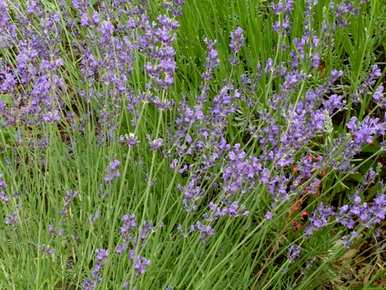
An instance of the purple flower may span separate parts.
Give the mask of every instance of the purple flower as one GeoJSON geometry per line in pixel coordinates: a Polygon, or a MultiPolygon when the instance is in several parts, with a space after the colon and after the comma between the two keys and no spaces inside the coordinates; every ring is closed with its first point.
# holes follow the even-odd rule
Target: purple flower
{"type": "Polygon", "coordinates": [[[353,229],[355,225],[355,220],[354,222],[353,216],[351,212],[351,209],[349,205],[342,205],[338,210],[336,217],[337,222],[338,222],[344,226],[349,229],[353,229]]]}
{"type": "Polygon", "coordinates": [[[125,214],[121,219],[123,224],[122,225],[120,228],[120,233],[123,239],[127,241],[129,239],[130,235],[130,234],[137,226],[136,218],[134,214],[125,214]]]}
{"type": "Polygon", "coordinates": [[[210,237],[214,235],[214,229],[209,225],[205,225],[198,221],[193,227],[194,229],[200,232],[200,236],[201,240],[206,240],[210,237]]]}
{"type": "Polygon", "coordinates": [[[264,216],[265,219],[267,220],[271,220],[273,216],[273,215],[271,211],[267,211],[264,216]]]}
{"type": "Polygon", "coordinates": [[[64,195],[64,204],[63,209],[61,213],[63,216],[67,215],[67,213],[72,202],[76,197],[77,195],[78,197],[78,192],[74,191],[66,191],[64,195]]]}
{"type": "Polygon", "coordinates": [[[350,120],[347,125],[348,128],[351,134],[353,135],[355,144],[360,145],[369,144],[373,142],[373,138],[378,135],[384,135],[386,130],[385,123],[380,123],[378,118],[371,118],[368,116],[365,117],[361,123],[359,123],[357,117],[353,116],[350,120]]]}
{"type": "Polygon", "coordinates": [[[231,38],[230,45],[229,45],[232,52],[231,63],[232,64],[236,64],[237,62],[236,56],[239,52],[242,47],[244,46],[245,42],[244,35],[244,31],[241,27],[237,27],[230,35],[231,38]]]}
{"type": "Polygon", "coordinates": [[[375,91],[373,95],[373,100],[382,108],[386,108],[386,100],[384,97],[383,99],[384,87],[383,85],[379,85],[377,89],[375,91]]]}
{"type": "Polygon", "coordinates": [[[192,178],[184,187],[180,186],[179,185],[179,189],[183,194],[183,203],[185,208],[189,211],[195,211],[196,209],[195,201],[199,199],[201,197],[202,191],[201,187],[199,186],[198,182],[199,181],[194,178],[192,178]]]}
{"type": "Polygon", "coordinates": [[[140,274],[144,274],[147,268],[150,264],[150,260],[142,256],[136,256],[134,250],[130,250],[129,255],[129,259],[133,260],[134,264],[134,268],[137,273],[140,274]]]}
{"type": "Polygon", "coordinates": [[[9,198],[7,194],[5,192],[1,191],[0,192],[0,201],[4,203],[8,203],[10,199],[9,198]]]}
{"type": "Polygon", "coordinates": [[[207,83],[213,78],[213,74],[216,67],[217,68],[220,62],[218,55],[218,53],[215,47],[216,43],[216,41],[210,40],[206,38],[204,41],[207,47],[207,55],[205,65],[206,70],[202,73],[201,77],[204,82],[204,85],[198,98],[199,103],[203,103],[206,100],[209,88],[207,83]]]}
{"type": "Polygon", "coordinates": [[[14,225],[18,224],[18,213],[19,212],[15,211],[9,214],[5,217],[5,221],[4,221],[6,225],[14,225]]]}
{"type": "Polygon", "coordinates": [[[157,138],[153,140],[151,140],[149,145],[150,145],[151,150],[155,151],[160,149],[163,145],[163,139],[161,138],[157,138]]]}
{"type": "Polygon", "coordinates": [[[100,26],[100,31],[102,34],[102,42],[103,44],[107,44],[110,40],[112,36],[114,31],[114,27],[112,23],[109,21],[103,21],[100,26]]]}
{"type": "Polygon", "coordinates": [[[324,102],[324,108],[331,114],[336,110],[341,110],[343,107],[344,103],[343,96],[342,96],[334,94],[330,96],[329,99],[324,102]]]}
{"type": "Polygon", "coordinates": [[[318,53],[314,53],[312,56],[312,67],[315,69],[319,68],[320,62],[320,55],[318,53]]]}
{"type": "Polygon", "coordinates": [[[48,256],[53,256],[55,253],[55,249],[51,247],[48,245],[42,245],[40,248],[43,253],[48,256]]]}
{"type": "Polygon", "coordinates": [[[101,248],[99,249],[97,249],[96,254],[96,259],[99,263],[103,263],[106,259],[108,256],[108,250],[101,248]]]}
{"type": "Polygon", "coordinates": [[[113,160],[109,165],[107,168],[107,173],[104,178],[105,182],[111,182],[115,179],[120,176],[119,168],[120,164],[120,161],[118,160],[113,160]]]}
{"type": "Polygon", "coordinates": [[[119,244],[117,245],[115,250],[118,255],[119,255],[123,254],[124,250],[125,252],[128,247],[127,243],[121,243],[123,244],[119,244]]]}
{"type": "Polygon", "coordinates": [[[95,290],[97,286],[97,281],[89,279],[85,279],[82,284],[82,288],[85,290],[95,290]]]}
{"type": "Polygon", "coordinates": [[[358,238],[358,233],[356,231],[352,231],[350,234],[350,235],[343,236],[342,239],[343,245],[345,248],[349,248],[351,245],[353,241],[357,236],[358,238]]]}
{"type": "MultiPolygon", "coordinates": [[[[354,97],[354,101],[357,102],[359,101],[360,97],[366,95],[370,89],[375,84],[377,79],[382,75],[382,73],[380,69],[377,65],[373,65],[369,74],[362,84],[360,86],[355,93],[354,97]]],[[[379,90],[375,96],[376,99],[380,97],[381,96],[378,95],[383,93],[379,90]]],[[[383,90],[383,89],[382,85],[378,87],[378,89],[383,90]]]]}
{"type": "Polygon", "coordinates": [[[244,31],[241,27],[237,27],[232,33],[231,31],[231,38],[230,47],[233,53],[236,54],[240,51],[241,47],[243,47],[245,41],[244,36],[244,31]]]}
{"type": "Polygon", "coordinates": [[[320,229],[328,224],[328,219],[333,216],[335,215],[334,211],[332,207],[326,206],[322,203],[318,205],[318,206],[311,216],[310,219],[310,223],[307,227],[305,231],[305,235],[309,236],[315,231],[319,229],[320,229]]]}
{"type": "Polygon", "coordinates": [[[119,140],[120,140],[121,143],[126,143],[128,147],[132,147],[138,144],[139,142],[137,138],[134,134],[135,133],[131,133],[129,134],[121,135],[119,140]]]}
{"type": "Polygon", "coordinates": [[[174,84],[174,73],[176,68],[175,53],[173,46],[176,36],[175,30],[177,29],[179,25],[177,21],[165,15],[161,15],[157,17],[157,22],[152,22],[146,17],[143,18],[142,28],[144,29],[144,33],[140,40],[142,51],[148,55],[148,60],[145,64],[145,69],[148,74],[154,83],[158,85],[162,89],[168,89],[174,84]]]}
{"type": "Polygon", "coordinates": [[[300,246],[296,245],[291,245],[288,250],[287,257],[290,263],[294,262],[297,258],[299,258],[302,248],[300,246]]]}
{"type": "Polygon", "coordinates": [[[331,71],[330,82],[330,83],[334,83],[336,81],[341,77],[343,76],[343,72],[341,71],[339,71],[334,69],[331,71]]]}

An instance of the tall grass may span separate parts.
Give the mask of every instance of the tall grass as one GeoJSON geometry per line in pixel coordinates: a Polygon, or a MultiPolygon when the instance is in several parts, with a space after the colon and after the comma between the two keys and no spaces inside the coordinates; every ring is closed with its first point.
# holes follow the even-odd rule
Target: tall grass
{"type": "MultiPolygon", "coordinates": [[[[96,282],[99,289],[133,289],[293,289],[384,289],[386,276],[385,221],[378,222],[376,228],[357,223],[355,230],[358,235],[347,248],[344,240],[351,232],[333,219],[310,236],[304,234],[320,202],[338,208],[349,201],[358,189],[363,200],[371,204],[376,194],[384,193],[385,164],[384,135],[379,134],[348,160],[344,160],[345,144],[340,138],[351,136],[347,124],[354,115],[361,121],[367,116],[379,117],[384,127],[384,109],[372,100],[373,92],[384,82],[386,54],[386,5],[382,0],[353,1],[354,12],[343,15],[347,25],[340,26],[332,2],[338,7],[341,1],[316,0],[312,12],[312,34],[318,36],[321,61],[317,68],[310,68],[309,51],[298,67],[307,75],[276,109],[269,104],[283,86],[283,78],[264,71],[269,57],[275,68],[291,62],[290,50],[294,48],[294,38],[300,39],[304,32],[306,1],[296,1],[290,17],[291,30],[277,33],[272,29],[276,20],[283,21],[284,13],[274,14],[271,4],[278,1],[185,0],[174,41],[176,67],[173,85],[166,88],[159,87],[143,66],[153,58],[143,51],[132,49],[132,71],[128,70],[124,93],[116,93],[117,85],[103,80],[106,67],[101,67],[92,83],[81,70],[85,47],[89,48],[95,57],[107,62],[114,60],[119,66],[118,51],[110,51],[116,58],[108,59],[106,50],[100,43],[99,28],[80,25],[80,12],[71,1],[37,1],[42,12],[28,16],[30,1],[5,1],[9,24],[16,24],[17,38],[8,38],[9,30],[1,28],[1,39],[8,41],[0,50],[0,83],[4,83],[4,72],[9,68],[20,79],[18,67],[22,41],[32,41],[25,29],[44,35],[41,20],[54,12],[58,12],[59,39],[47,44],[50,54],[46,58],[60,56],[64,64],[48,73],[62,78],[64,85],[57,89],[60,119],[53,122],[27,122],[17,119],[28,98],[15,106],[12,102],[24,91],[28,97],[36,82],[18,83],[13,90],[1,90],[0,98],[17,121],[9,125],[2,108],[0,168],[6,187],[2,188],[10,201],[0,203],[0,289],[81,289],[88,278],[96,282]],[[207,51],[204,38],[215,40],[220,62],[209,85],[208,100],[202,110],[209,115],[213,108],[211,103],[224,85],[232,83],[245,98],[231,100],[238,107],[229,114],[223,132],[230,149],[238,143],[248,157],[266,155],[260,140],[272,117],[284,132],[291,129],[290,113],[294,105],[304,100],[308,90],[326,83],[333,69],[343,70],[343,76],[323,96],[338,94],[344,96],[345,106],[328,117],[323,132],[293,152],[293,166],[308,154],[326,158],[327,168],[317,168],[310,177],[295,188],[286,188],[289,197],[275,201],[260,176],[235,195],[248,213],[226,216],[209,223],[215,233],[204,238],[196,222],[207,222],[209,202],[220,202],[228,197],[222,177],[229,162],[229,149],[203,175],[202,192],[195,211],[186,211],[182,188],[193,179],[212,149],[191,155],[178,154],[176,135],[183,101],[193,107],[202,89],[207,51]],[[126,250],[121,256],[115,252],[118,245],[126,241],[120,230],[124,214],[133,214],[137,223],[126,242],[134,258],[126,250]],[[231,65],[230,34],[237,26],[244,29],[245,45],[237,55],[238,63],[231,65]],[[375,63],[383,72],[356,101],[356,95],[375,63]],[[108,258],[101,259],[97,280],[91,275],[98,263],[97,249],[108,249],[108,258]],[[361,188],[365,174],[371,167],[378,173],[374,182],[361,188]],[[162,101],[172,101],[169,109],[158,109],[151,98],[141,97],[155,95],[162,101]],[[307,195],[304,189],[318,177],[322,183],[317,192],[307,195]],[[146,257],[150,262],[141,274],[134,265],[137,257],[146,257]],[[113,160],[120,160],[117,176],[106,182],[113,160]],[[136,136],[138,144],[130,146],[119,140],[124,134],[136,136]],[[126,109],[130,104],[129,93],[139,100],[133,111],[126,109]],[[161,149],[151,149],[151,140],[163,138],[161,149]],[[295,244],[302,249],[293,260],[289,252],[295,244]],[[349,161],[352,167],[346,171],[337,169],[343,161],[349,161]],[[244,73],[252,79],[249,87],[241,81],[244,73]],[[26,15],[29,20],[23,27],[20,15],[26,15]],[[189,170],[178,172],[183,164],[189,164],[189,170]],[[103,123],[103,111],[108,113],[108,121],[103,123]],[[176,168],[171,168],[172,159],[176,159],[176,168]],[[68,197],[69,192],[77,192],[72,199],[68,197]],[[267,211],[272,211],[272,218],[267,217],[267,211]],[[148,229],[146,239],[140,237],[148,229]]],[[[129,1],[119,6],[125,10],[137,3],[153,21],[166,11],[158,1],[129,1]]],[[[274,175],[296,177],[295,166],[280,167],[264,159],[263,166],[272,170],[274,175]]],[[[194,140],[201,140],[205,125],[214,131],[217,125],[202,120],[186,130],[194,140]]],[[[92,1],[87,5],[89,15],[106,7],[114,7],[114,1],[92,1]]],[[[110,20],[116,29],[129,19],[111,8],[110,20]]],[[[138,28],[115,32],[135,39],[143,32],[138,28]]],[[[38,64],[45,58],[38,56],[38,64]]]]}

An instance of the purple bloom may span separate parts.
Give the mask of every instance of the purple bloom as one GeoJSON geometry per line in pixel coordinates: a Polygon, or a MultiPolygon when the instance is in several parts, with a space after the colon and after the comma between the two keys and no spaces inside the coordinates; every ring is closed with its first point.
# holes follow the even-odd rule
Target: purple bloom
{"type": "Polygon", "coordinates": [[[130,250],[129,255],[129,259],[133,260],[134,264],[134,268],[137,273],[140,274],[144,274],[146,270],[150,264],[150,260],[142,256],[136,256],[134,250],[130,250]]]}
{"type": "Polygon", "coordinates": [[[150,77],[160,88],[165,89],[170,88],[174,82],[174,73],[176,68],[175,55],[175,51],[173,47],[173,42],[175,41],[176,35],[175,31],[179,25],[177,21],[165,15],[161,15],[157,17],[157,22],[151,22],[147,17],[143,18],[142,28],[144,29],[144,33],[140,40],[141,44],[141,49],[149,56],[149,61],[145,63],[145,69],[150,77]]]}
{"type": "Polygon", "coordinates": [[[111,182],[115,179],[120,176],[119,168],[120,164],[120,161],[118,160],[113,160],[109,165],[106,171],[107,171],[107,173],[104,178],[105,182],[111,182]]]}
{"type": "Polygon", "coordinates": [[[108,250],[101,248],[99,249],[97,249],[96,254],[96,260],[101,263],[103,263],[106,259],[108,256],[108,250]]]}
{"type": "Polygon", "coordinates": [[[78,197],[78,192],[74,191],[66,191],[64,195],[64,204],[63,209],[61,213],[63,216],[67,215],[67,213],[72,202],[76,197],[77,195],[78,197]]]}
{"type": "Polygon", "coordinates": [[[338,210],[336,217],[337,222],[338,222],[344,226],[349,229],[353,229],[355,225],[355,222],[351,213],[350,209],[351,209],[349,205],[342,205],[338,210]]]}
{"type": "Polygon", "coordinates": [[[6,225],[14,225],[18,224],[18,213],[19,212],[15,211],[9,214],[5,217],[5,221],[4,221],[6,225]]]}
{"type": "Polygon", "coordinates": [[[206,240],[210,237],[214,235],[214,229],[209,225],[205,225],[198,221],[193,227],[195,229],[200,232],[200,236],[201,240],[206,240]]]}
{"type": "Polygon", "coordinates": [[[264,216],[265,219],[267,220],[271,220],[273,216],[271,211],[267,211],[264,216]]]}
{"type": "Polygon", "coordinates": [[[129,134],[121,135],[119,140],[120,140],[121,143],[126,143],[128,147],[132,147],[138,144],[139,142],[136,136],[132,133],[129,134]]]}
{"type": "Polygon", "coordinates": [[[161,138],[157,138],[155,139],[150,142],[150,146],[151,150],[155,151],[160,149],[163,145],[163,139],[161,138]]]}
{"type": "Polygon", "coordinates": [[[130,235],[130,234],[137,226],[136,218],[134,214],[125,214],[121,219],[123,224],[122,225],[120,228],[120,233],[123,239],[127,241],[129,239],[130,235]]]}
{"type": "Polygon", "coordinates": [[[344,103],[343,96],[342,96],[334,94],[330,96],[329,99],[324,102],[324,107],[331,115],[335,110],[339,110],[343,108],[344,103]]]}
{"type": "Polygon", "coordinates": [[[376,90],[373,95],[373,100],[378,103],[379,102],[381,101],[383,94],[384,89],[383,85],[380,85],[376,90]]]}
{"type": "Polygon", "coordinates": [[[105,21],[101,23],[100,27],[100,31],[102,34],[102,42],[103,44],[107,44],[110,40],[112,36],[114,31],[114,27],[112,23],[109,21],[105,21]]]}
{"type": "Polygon", "coordinates": [[[386,107],[386,100],[384,97],[383,99],[384,91],[384,87],[383,85],[379,85],[377,89],[375,91],[373,95],[373,99],[380,107],[385,109],[386,107]]]}
{"type": "Polygon", "coordinates": [[[328,224],[328,219],[336,214],[334,212],[333,207],[325,206],[322,202],[316,209],[313,213],[310,218],[310,223],[307,227],[305,231],[305,235],[309,236],[315,231],[319,229],[320,229],[328,224]]]}
{"type": "Polygon", "coordinates": [[[197,180],[193,178],[183,187],[179,185],[179,189],[183,194],[183,203],[185,208],[189,211],[195,211],[196,209],[195,201],[201,197],[202,191],[201,187],[197,184],[197,180]]]}
{"type": "Polygon", "coordinates": [[[82,284],[82,288],[85,290],[95,290],[97,286],[97,281],[89,279],[85,279],[82,284]]]}
{"type": "Polygon", "coordinates": [[[333,83],[341,77],[343,76],[343,72],[341,71],[339,71],[334,69],[331,71],[330,82],[331,83],[333,83]]]}
{"type": "Polygon", "coordinates": [[[315,69],[319,68],[320,62],[320,55],[318,53],[314,53],[312,56],[312,67],[315,69]]]}
{"type": "Polygon", "coordinates": [[[376,173],[371,167],[364,176],[363,180],[363,184],[365,185],[369,185],[374,182],[377,175],[377,171],[376,173]]]}
{"type": "MultiPolygon", "coordinates": [[[[367,77],[355,93],[354,97],[354,101],[357,102],[360,100],[360,97],[366,95],[371,88],[375,84],[377,79],[382,75],[380,68],[376,65],[373,65],[369,74],[367,77]]],[[[377,88],[381,91],[376,91],[375,98],[375,99],[379,98],[382,93],[383,88],[382,85],[377,88]]]]}
{"type": "Polygon", "coordinates": [[[123,244],[119,244],[117,245],[115,250],[118,255],[119,255],[123,254],[124,250],[125,252],[128,247],[127,243],[121,243],[123,244]]]}
{"type": "Polygon", "coordinates": [[[343,244],[343,245],[345,248],[349,248],[351,245],[353,241],[357,236],[358,238],[358,233],[355,231],[353,231],[349,234],[351,235],[347,235],[342,238],[343,244]]]}
{"type": "Polygon", "coordinates": [[[299,258],[302,248],[300,246],[296,245],[291,245],[288,250],[287,259],[288,257],[289,262],[293,262],[298,258],[299,258]]]}
{"type": "Polygon", "coordinates": [[[1,191],[0,192],[0,201],[4,203],[8,203],[10,199],[9,198],[7,194],[5,192],[1,191]]]}
{"type": "Polygon", "coordinates": [[[220,62],[218,55],[218,53],[215,47],[216,43],[217,42],[206,38],[204,41],[207,47],[207,55],[205,65],[205,70],[201,75],[201,77],[204,82],[203,86],[202,86],[200,95],[198,96],[198,100],[197,104],[202,105],[206,100],[208,96],[209,88],[209,81],[212,80],[215,69],[217,68],[220,62]]]}
{"type": "Polygon", "coordinates": [[[378,135],[384,135],[386,130],[385,123],[380,123],[378,118],[371,118],[368,116],[365,117],[361,123],[358,122],[357,117],[353,116],[350,120],[347,125],[348,128],[351,134],[353,135],[355,144],[360,145],[369,144],[373,142],[373,138],[378,135]]]}
{"type": "Polygon", "coordinates": [[[230,48],[233,54],[231,58],[231,64],[235,64],[237,63],[236,56],[244,45],[245,41],[244,36],[244,31],[241,27],[237,27],[230,35],[231,39],[230,44],[230,48]]]}

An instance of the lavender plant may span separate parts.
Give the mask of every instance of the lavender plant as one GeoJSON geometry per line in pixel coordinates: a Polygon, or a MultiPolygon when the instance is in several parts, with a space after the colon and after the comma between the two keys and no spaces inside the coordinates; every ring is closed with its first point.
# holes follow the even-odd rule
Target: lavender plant
{"type": "Polygon", "coordinates": [[[386,119],[385,78],[385,4],[381,1],[317,1],[313,0],[237,1],[224,0],[108,1],[18,1],[0,0],[0,230],[0,289],[7,289],[291,289],[323,289],[382,288],[384,283],[386,197],[384,181],[386,119]]]}

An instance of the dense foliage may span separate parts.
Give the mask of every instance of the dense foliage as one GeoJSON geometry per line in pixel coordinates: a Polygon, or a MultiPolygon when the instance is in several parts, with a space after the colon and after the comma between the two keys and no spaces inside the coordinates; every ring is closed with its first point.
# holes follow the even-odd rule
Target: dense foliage
{"type": "Polygon", "coordinates": [[[384,94],[386,54],[386,3],[381,0],[360,1],[316,0],[184,0],[109,0],[0,0],[0,289],[365,289],[369,287],[386,287],[386,195],[384,186],[386,174],[386,98],[384,94]]]}

